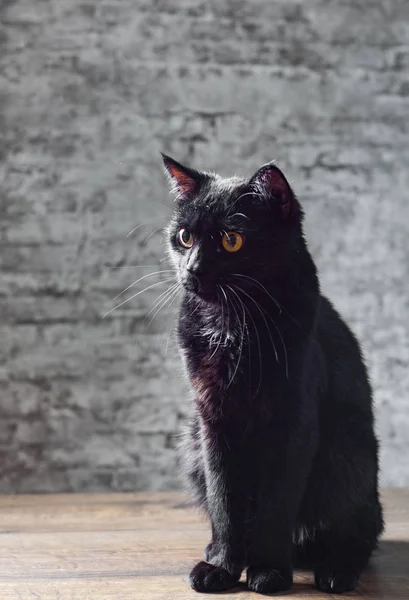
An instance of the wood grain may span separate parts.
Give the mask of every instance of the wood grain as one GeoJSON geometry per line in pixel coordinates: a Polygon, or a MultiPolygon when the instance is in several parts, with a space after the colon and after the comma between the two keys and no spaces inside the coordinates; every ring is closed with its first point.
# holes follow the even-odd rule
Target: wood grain
{"type": "MultiPolygon", "coordinates": [[[[202,555],[203,549],[208,540],[207,524],[194,510],[185,506],[181,495],[170,493],[147,494],[0,496],[0,599],[87,600],[196,600],[201,597],[190,589],[187,579],[188,571],[202,555]]],[[[409,490],[397,489],[384,491],[386,531],[380,547],[363,577],[357,592],[344,596],[350,598],[409,599],[409,490]]],[[[314,590],[311,572],[296,571],[294,586],[290,594],[273,596],[280,599],[290,595],[299,598],[323,599],[329,597],[314,590]]],[[[243,584],[227,594],[215,594],[210,598],[253,599],[261,597],[249,592],[243,584]]]]}

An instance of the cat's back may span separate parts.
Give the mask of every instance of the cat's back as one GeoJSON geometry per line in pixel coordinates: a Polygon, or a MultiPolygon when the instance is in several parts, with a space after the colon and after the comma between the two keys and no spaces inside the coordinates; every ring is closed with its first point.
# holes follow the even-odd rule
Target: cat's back
{"type": "Polygon", "coordinates": [[[360,353],[358,342],[351,330],[342,316],[341,316],[332,303],[326,296],[321,294],[319,311],[317,332],[319,340],[324,346],[327,351],[341,353],[342,351],[353,350],[360,353]]]}
{"type": "Polygon", "coordinates": [[[319,401],[319,444],[303,505],[301,520],[308,522],[312,515],[320,515],[324,519],[340,519],[341,511],[346,511],[343,518],[348,518],[349,504],[340,505],[340,498],[348,498],[351,503],[358,504],[376,489],[377,458],[378,446],[373,426],[372,391],[358,341],[346,323],[327,298],[322,297],[319,311],[316,340],[320,350],[321,365],[325,372],[325,385],[320,392],[319,401]]]}
{"type": "Polygon", "coordinates": [[[372,413],[372,394],[366,367],[363,358],[359,342],[345,321],[326,297],[322,296],[320,305],[317,329],[317,339],[322,351],[326,371],[327,389],[325,396],[325,404],[341,403],[341,405],[352,404],[361,410],[372,413]]]}

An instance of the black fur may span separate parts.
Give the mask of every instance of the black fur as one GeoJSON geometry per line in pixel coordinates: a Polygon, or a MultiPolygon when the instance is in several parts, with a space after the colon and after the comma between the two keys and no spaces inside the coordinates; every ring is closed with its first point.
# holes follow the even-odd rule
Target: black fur
{"type": "Polygon", "coordinates": [[[174,216],[168,228],[171,256],[185,290],[180,309],[178,336],[180,348],[195,397],[195,412],[186,441],[188,449],[187,474],[196,499],[208,514],[213,536],[205,551],[206,562],[198,562],[189,579],[196,591],[213,592],[233,587],[246,567],[248,588],[264,594],[290,588],[293,566],[310,566],[314,571],[317,588],[332,594],[354,589],[383,529],[382,511],[378,496],[378,446],[374,431],[371,389],[358,342],[330,302],[320,292],[316,268],[305,242],[302,229],[302,209],[282,173],[273,164],[263,166],[251,180],[227,179],[186,168],[167,157],[163,158],[177,197],[174,216]],[[238,252],[227,252],[221,244],[223,234],[234,230],[245,240],[238,252]],[[187,250],[177,240],[181,227],[193,235],[193,246],[187,250]]]}

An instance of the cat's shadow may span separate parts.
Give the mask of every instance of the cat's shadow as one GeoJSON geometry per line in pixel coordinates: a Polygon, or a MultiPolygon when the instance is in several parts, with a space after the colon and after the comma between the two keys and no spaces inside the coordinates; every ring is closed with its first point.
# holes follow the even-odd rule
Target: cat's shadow
{"type": "MultiPolygon", "coordinates": [[[[395,541],[387,540],[380,542],[378,550],[374,554],[368,567],[362,575],[356,593],[360,596],[367,596],[372,598],[389,600],[399,597],[409,597],[409,541],[395,541]]],[[[300,594],[304,597],[309,596],[322,598],[324,594],[315,588],[312,572],[304,570],[295,570],[294,584],[290,591],[267,595],[275,598],[300,594]]],[[[234,589],[230,590],[222,595],[250,593],[244,582],[240,582],[234,589]]],[[[354,592],[337,596],[354,597],[354,592]]]]}

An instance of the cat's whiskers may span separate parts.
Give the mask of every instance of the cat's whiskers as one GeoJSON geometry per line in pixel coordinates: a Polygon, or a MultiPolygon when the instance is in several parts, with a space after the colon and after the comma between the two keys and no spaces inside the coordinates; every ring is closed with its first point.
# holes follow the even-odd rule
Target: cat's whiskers
{"type": "Polygon", "coordinates": [[[229,338],[230,326],[230,312],[228,299],[227,295],[225,291],[221,285],[219,285],[220,288],[223,294],[226,301],[227,315],[226,337],[225,342],[225,346],[227,346],[229,338]]]}
{"type": "Polygon", "coordinates": [[[200,303],[198,302],[197,301],[196,306],[192,312],[191,315],[191,317],[198,311],[200,307],[200,303]]]}
{"type": "MultiPolygon", "coordinates": [[[[244,340],[245,318],[245,312],[243,304],[239,297],[238,299],[239,301],[243,310],[243,321],[241,325],[241,337],[239,353],[236,365],[232,375],[226,389],[228,389],[235,377],[240,363],[241,362],[242,352],[244,340]]],[[[240,324],[240,319],[234,303],[232,298],[231,302],[237,316],[238,321],[240,324]]],[[[234,291],[229,285],[225,286],[230,289],[234,294],[234,291]]]]}
{"type": "Polygon", "coordinates": [[[251,300],[255,303],[266,325],[269,335],[271,341],[273,346],[277,362],[279,362],[278,357],[277,351],[273,340],[271,334],[270,328],[269,328],[264,315],[271,321],[280,339],[283,348],[286,376],[288,380],[289,376],[288,367],[288,362],[287,351],[285,343],[281,333],[276,323],[269,313],[265,309],[262,305],[261,305],[241,288],[236,287],[251,300]]]}
{"type": "Polygon", "coordinates": [[[236,292],[232,287],[231,290],[237,297],[242,304],[248,315],[253,325],[257,341],[259,360],[260,369],[258,385],[254,396],[257,396],[259,390],[261,385],[262,377],[262,362],[261,347],[259,333],[255,322],[253,318],[249,309],[236,292]]]}
{"type": "MultiPolygon", "coordinates": [[[[279,362],[279,360],[277,350],[272,337],[270,328],[264,315],[264,310],[257,301],[241,288],[237,286],[235,286],[237,290],[244,294],[250,300],[254,303],[260,314],[266,326],[269,336],[271,342],[274,350],[275,357],[277,362],[279,362]]],[[[266,313],[267,315],[272,321],[274,325],[275,325],[274,321],[273,321],[270,316],[266,313]]]]}
{"type": "MultiPolygon", "coordinates": [[[[171,296],[167,298],[166,303],[170,298],[170,301],[168,305],[168,309],[171,309],[170,308],[177,297],[182,288],[181,284],[178,283],[178,286],[171,295],[171,296]]],[[[170,340],[174,326],[174,322],[172,321],[171,320],[171,325],[169,329],[169,332],[165,349],[165,356],[167,356],[169,345],[170,340]]]]}
{"type": "Polygon", "coordinates": [[[105,313],[102,317],[103,318],[104,318],[115,310],[119,308],[128,302],[146,291],[155,287],[159,285],[171,282],[174,278],[170,278],[168,279],[162,280],[144,288],[144,289],[134,294],[122,302],[105,313]]]}
{"type": "Polygon", "coordinates": [[[152,220],[144,223],[140,223],[133,228],[126,236],[126,237],[130,237],[131,235],[140,229],[143,228],[156,224],[160,222],[162,223],[162,217],[158,217],[158,218],[152,220]]]}
{"type": "MultiPolygon", "coordinates": [[[[244,193],[237,198],[233,203],[232,205],[232,209],[234,209],[237,203],[243,198],[249,196],[256,196],[262,198],[263,198],[263,195],[254,190],[249,192],[244,193]]],[[[230,214],[227,216],[231,216],[230,214]]]]}
{"type": "Polygon", "coordinates": [[[141,277],[129,285],[116,296],[115,295],[114,300],[118,298],[131,288],[138,284],[141,281],[149,277],[163,273],[174,272],[174,269],[163,269],[165,270],[160,270],[155,272],[149,273],[141,277]]]}
{"type": "Polygon", "coordinates": [[[247,337],[248,356],[249,364],[249,381],[251,381],[251,346],[249,328],[246,322],[245,316],[246,314],[245,307],[243,301],[235,294],[233,295],[236,296],[231,298],[232,303],[235,307],[237,300],[239,306],[243,311],[243,324],[242,333],[243,337],[242,342],[244,346],[244,330],[245,330],[247,337]]]}
{"type": "MultiPolygon", "coordinates": [[[[219,335],[219,339],[217,345],[209,358],[209,360],[211,360],[215,354],[216,354],[220,347],[224,332],[224,300],[222,296],[221,301],[222,312],[221,319],[221,326],[219,335]]],[[[217,289],[218,287],[223,293],[225,296],[225,293],[221,285],[217,285],[217,289]]],[[[227,304],[227,296],[226,298],[226,306],[227,304]]]]}
{"type": "Polygon", "coordinates": [[[104,265],[107,267],[113,269],[126,269],[145,268],[150,268],[158,266],[159,265],[124,265],[118,266],[104,265]]]}
{"type": "Polygon", "coordinates": [[[155,317],[160,311],[164,306],[171,295],[171,292],[180,284],[176,283],[170,284],[168,288],[157,297],[152,303],[152,307],[146,315],[141,324],[139,329],[139,333],[142,333],[142,328],[145,322],[151,313],[161,304],[159,308],[151,318],[147,326],[149,328],[152,322],[155,317]]]}
{"type": "Polygon", "coordinates": [[[142,227],[145,227],[149,224],[145,223],[143,224],[139,224],[132,229],[127,235],[126,237],[128,237],[130,236],[136,231],[142,227]]]}
{"type": "Polygon", "coordinates": [[[143,244],[146,244],[151,237],[163,229],[162,225],[161,227],[157,228],[152,232],[143,240],[143,244]]]}
{"type": "MultiPolygon", "coordinates": [[[[277,301],[259,281],[255,279],[245,275],[237,274],[232,275],[239,277],[244,277],[260,287],[276,304],[280,310],[280,315],[283,310],[291,320],[302,330],[301,325],[289,314],[287,310],[283,308],[281,304],[277,301]]],[[[282,345],[285,358],[286,374],[288,380],[289,375],[288,370],[288,359],[286,346],[280,330],[278,326],[270,314],[261,306],[261,307],[264,312],[272,322],[275,328],[280,339],[282,345]]]]}
{"type": "Polygon", "coordinates": [[[260,281],[247,275],[234,273],[232,276],[241,277],[245,278],[251,281],[266,293],[276,305],[279,308],[280,314],[283,312],[290,318],[295,325],[297,325],[303,332],[303,330],[299,322],[288,312],[286,308],[284,308],[280,302],[275,298],[271,294],[266,288],[260,281]]]}
{"type": "Polygon", "coordinates": [[[276,305],[279,309],[281,314],[282,308],[282,307],[280,303],[274,298],[261,282],[254,278],[247,275],[235,273],[231,274],[237,277],[241,277],[249,280],[258,285],[270,298],[276,305]]]}
{"type": "Polygon", "coordinates": [[[154,302],[152,307],[145,317],[142,323],[143,324],[152,312],[156,309],[148,324],[148,328],[152,322],[155,317],[163,308],[168,300],[172,295],[176,288],[180,286],[180,285],[177,281],[169,286],[166,290],[159,295],[154,302]]]}
{"type": "Polygon", "coordinates": [[[250,220],[250,218],[243,213],[234,213],[233,215],[229,215],[231,219],[232,218],[236,216],[240,216],[248,220],[250,220]]]}
{"type": "MultiPolygon", "coordinates": [[[[228,333],[231,329],[231,320],[230,307],[228,302],[226,299],[227,305],[227,331],[228,333]]],[[[228,342],[228,336],[227,334],[225,343],[227,346],[228,342]]]]}
{"type": "Polygon", "coordinates": [[[283,348],[284,355],[285,359],[285,363],[286,375],[287,379],[289,379],[288,362],[287,351],[285,343],[279,328],[271,316],[263,308],[263,310],[270,319],[272,322],[280,338],[283,348]]]}

